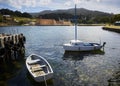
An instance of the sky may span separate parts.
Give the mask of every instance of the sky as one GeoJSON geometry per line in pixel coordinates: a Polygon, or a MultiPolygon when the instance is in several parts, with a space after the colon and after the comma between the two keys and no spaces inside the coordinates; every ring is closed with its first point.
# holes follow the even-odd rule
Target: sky
{"type": "Polygon", "coordinates": [[[46,10],[52,10],[63,9],[67,9],[74,8],[74,5],[77,4],[77,8],[84,8],[89,10],[93,10],[105,12],[109,13],[120,14],[120,0],[0,0],[0,9],[5,8],[7,8],[14,11],[17,10],[23,12],[30,12],[30,13],[34,12],[38,12],[46,10]]]}

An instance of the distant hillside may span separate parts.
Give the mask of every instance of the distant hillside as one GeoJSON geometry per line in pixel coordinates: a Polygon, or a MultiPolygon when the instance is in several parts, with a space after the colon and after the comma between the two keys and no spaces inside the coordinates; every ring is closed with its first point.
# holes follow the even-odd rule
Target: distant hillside
{"type": "MultiPolygon", "coordinates": [[[[106,12],[95,11],[89,10],[82,8],[77,8],[77,18],[79,23],[105,23],[109,21],[109,20],[113,15],[114,14],[104,13],[106,12]]],[[[74,8],[70,9],[64,10],[56,10],[50,11],[52,10],[47,10],[37,13],[30,13],[32,16],[40,18],[51,19],[60,20],[58,19],[71,20],[73,23],[74,15],[74,8]]]]}
{"type": "MultiPolygon", "coordinates": [[[[52,10],[47,10],[36,13],[29,13],[33,16],[36,16],[37,17],[41,15],[52,14],[67,14],[74,15],[74,8],[70,9],[64,10],[56,10],[50,11],[52,10]]],[[[97,11],[88,10],[83,8],[77,8],[77,15],[85,15],[98,16],[110,16],[113,15],[108,13],[97,11]]]]}

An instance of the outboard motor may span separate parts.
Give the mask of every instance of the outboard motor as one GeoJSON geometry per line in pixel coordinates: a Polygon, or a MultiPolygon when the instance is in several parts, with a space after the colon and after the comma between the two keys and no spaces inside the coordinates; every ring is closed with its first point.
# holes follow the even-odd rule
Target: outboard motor
{"type": "Polygon", "coordinates": [[[103,42],[103,48],[106,44],[106,42],[103,42]]]}

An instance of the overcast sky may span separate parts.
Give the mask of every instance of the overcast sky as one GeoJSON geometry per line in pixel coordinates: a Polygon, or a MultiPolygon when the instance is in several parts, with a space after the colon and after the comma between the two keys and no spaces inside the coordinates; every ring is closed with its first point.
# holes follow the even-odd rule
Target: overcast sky
{"type": "Polygon", "coordinates": [[[117,14],[120,13],[120,0],[0,0],[0,9],[5,8],[7,8],[15,11],[16,10],[23,12],[39,12],[45,10],[51,10],[62,9],[66,9],[73,8],[75,3],[77,3],[77,8],[85,8],[91,10],[95,10],[105,12],[117,14]]]}

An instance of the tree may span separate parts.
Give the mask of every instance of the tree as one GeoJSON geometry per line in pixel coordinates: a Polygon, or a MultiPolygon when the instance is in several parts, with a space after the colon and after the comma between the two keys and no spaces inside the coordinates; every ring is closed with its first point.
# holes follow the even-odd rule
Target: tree
{"type": "Polygon", "coordinates": [[[29,14],[30,13],[25,12],[22,14],[22,17],[31,18],[33,17],[29,14]]]}
{"type": "Polygon", "coordinates": [[[2,15],[0,13],[0,22],[2,22],[2,15]]]}
{"type": "Polygon", "coordinates": [[[0,12],[2,15],[14,15],[14,12],[12,10],[6,9],[1,9],[0,12]]]}
{"type": "Polygon", "coordinates": [[[110,18],[105,16],[105,17],[100,18],[100,22],[103,23],[109,23],[110,22],[110,18]]]}
{"type": "Polygon", "coordinates": [[[114,18],[113,16],[114,19],[114,23],[116,21],[120,21],[120,14],[116,14],[118,15],[114,15],[114,18]]]}
{"type": "Polygon", "coordinates": [[[0,13],[3,15],[11,15],[21,17],[33,18],[32,17],[29,13],[26,12],[22,13],[21,12],[16,10],[17,11],[13,11],[8,9],[0,9],[0,13]]]}
{"type": "Polygon", "coordinates": [[[15,13],[14,11],[15,16],[22,17],[22,13],[21,12],[16,10],[15,13]]]}

